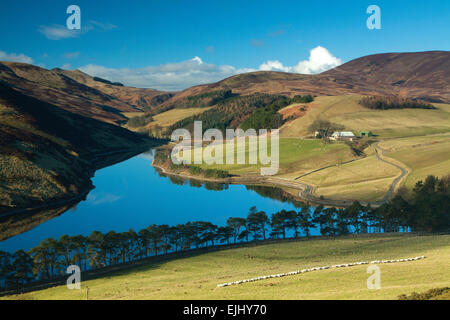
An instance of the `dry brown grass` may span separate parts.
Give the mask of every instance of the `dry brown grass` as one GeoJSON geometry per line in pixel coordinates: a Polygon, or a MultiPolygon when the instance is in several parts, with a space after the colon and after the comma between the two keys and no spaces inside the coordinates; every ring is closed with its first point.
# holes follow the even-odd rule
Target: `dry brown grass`
{"type": "Polygon", "coordinates": [[[441,176],[450,175],[450,134],[444,134],[440,135],[433,135],[421,137],[414,137],[384,141],[379,145],[388,151],[386,155],[407,165],[412,171],[408,176],[405,183],[406,187],[412,188],[417,181],[425,179],[429,175],[441,176]]]}
{"type": "Polygon", "coordinates": [[[307,176],[300,180],[315,186],[314,195],[334,199],[349,199],[369,201],[381,200],[384,196],[395,178],[400,174],[400,170],[390,165],[379,160],[374,155],[367,158],[350,163],[337,166],[325,169],[307,176]]]}
{"type": "Polygon", "coordinates": [[[308,127],[317,119],[327,120],[341,125],[357,134],[363,130],[370,130],[381,138],[399,137],[425,135],[436,133],[444,133],[450,131],[450,105],[446,104],[435,104],[438,110],[411,109],[391,110],[370,110],[363,107],[358,103],[361,98],[358,94],[348,96],[329,96],[317,97],[313,103],[311,103],[312,108],[304,116],[286,124],[280,129],[281,136],[288,137],[303,137],[312,134],[308,131],[308,127]]]}

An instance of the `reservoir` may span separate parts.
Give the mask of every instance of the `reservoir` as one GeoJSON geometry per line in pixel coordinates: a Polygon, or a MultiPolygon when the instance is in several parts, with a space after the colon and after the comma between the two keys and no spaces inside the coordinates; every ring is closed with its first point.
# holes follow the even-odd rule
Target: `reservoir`
{"type": "Polygon", "coordinates": [[[50,237],[56,239],[63,235],[75,236],[80,234],[87,236],[94,231],[99,231],[105,233],[109,231],[123,232],[132,229],[137,232],[153,224],[166,224],[170,226],[186,223],[190,221],[206,221],[223,227],[229,217],[246,217],[250,207],[254,206],[270,215],[283,209],[290,210],[297,209],[290,199],[282,197],[280,189],[268,187],[259,187],[255,188],[242,185],[228,185],[187,181],[161,176],[157,170],[151,166],[153,158],[153,153],[151,150],[117,164],[97,171],[93,179],[94,189],[89,193],[86,199],[57,217],[48,220],[27,231],[0,242],[0,250],[11,252],[21,249],[27,250],[38,245],[43,240],[50,237]]]}

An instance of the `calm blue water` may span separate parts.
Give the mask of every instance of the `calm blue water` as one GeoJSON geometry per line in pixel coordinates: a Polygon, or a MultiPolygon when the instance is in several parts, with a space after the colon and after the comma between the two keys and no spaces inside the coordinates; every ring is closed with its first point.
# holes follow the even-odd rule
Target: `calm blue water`
{"type": "Polygon", "coordinates": [[[246,217],[250,207],[256,205],[259,210],[263,210],[269,215],[282,209],[291,210],[296,208],[291,203],[279,201],[264,197],[242,185],[229,185],[227,190],[219,191],[208,190],[204,187],[192,187],[187,183],[183,185],[174,184],[167,177],[160,177],[156,171],[151,165],[152,157],[150,153],[145,153],[110,167],[102,169],[96,172],[93,182],[96,188],[90,193],[85,201],[81,202],[74,208],[55,218],[43,223],[31,230],[11,238],[0,243],[0,250],[11,252],[20,249],[27,250],[37,245],[46,238],[52,237],[56,239],[65,234],[72,235],[88,235],[95,230],[106,232],[113,230],[117,232],[127,231],[131,228],[138,231],[152,224],[164,224],[173,225],[185,223],[189,221],[208,221],[218,225],[225,225],[226,221],[230,216],[239,217],[246,217]]]}

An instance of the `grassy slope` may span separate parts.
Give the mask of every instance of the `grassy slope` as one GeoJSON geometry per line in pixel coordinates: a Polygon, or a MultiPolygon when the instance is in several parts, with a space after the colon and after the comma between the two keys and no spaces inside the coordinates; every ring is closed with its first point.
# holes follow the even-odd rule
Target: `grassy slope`
{"type": "Polygon", "coordinates": [[[363,130],[371,130],[381,138],[390,138],[421,135],[450,132],[450,105],[446,104],[436,104],[438,110],[422,110],[414,109],[392,110],[369,110],[359,105],[358,102],[362,96],[354,95],[349,96],[327,96],[319,97],[312,103],[308,112],[305,116],[297,119],[284,125],[280,130],[281,136],[290,137],[302,137],[310,134],[307,130],[308,126],[313,123],[316,119],[322,119],[343,125],[347,130],[353,130],[355,134],[363,130]]]}
{"type": "MultiPolygon", "coordinates": [[[[279,143],[280,152],[279,156],[280,164],[280,169],[277,175],[289,178],[293,178],[310,171],[318,167],[330,165],[347,161],[356,158],[351,152],[348,146],[341,144],[324,144],[319,140],[304,140],[292,138],[280,138],[279,143]]],[[[231,165],[212,165],[202,164],[201,167],[205,169],[210,168],[229,171],[230,173],[239,175],[257,173],[259,174],[261,166],[259,161],[257,165],[253,165],[245,164],[241,165],[237,164],[231,165]]],[[[246,150],[246,163],[249,163],[249,150],[247,141],[246,150]]],[[[269,156],[271,153],[270,138],[268,142],[269,148],[269,156]]],[[[225,147],[224,149],[224,157],[226,157],[225,147]]],[[[237,150],[237,143],[234,149],[237,150]]]]}
{"type": "MultiPolygon", "coordinates": [[[[212,108],[210,107],[205,107],[203,108],[182,108],[172,109],[158,114],[154,116],[152,121],[142,127],[136,127],[136,128],[125,125],[126,128],[132,131],[140,131],[144,129],[152,129],[156,127],[160,127],[165,128],[170,126],[181,120],[204,112],[212,108]]],[[[142,116],[145,114],[141,112],[135,112],[131,113],[124,113],[125,117],[131,118],[137,116],[142,116]]]]}
{"type": "Polygon", "coordinates": [[[114,123],[125,121],[127,119],[119,112],[130,112],[137,111],[137,108],[104,92],[99,88],[90,87],[67,76],[73,72],[55,69],[49,70],[35,66],[22,63],[8,62],[0,62],[0,80],[4,83],[16,88],[23,93],[59,107],[68,111],[107,122],[114,123]]]}
{"type": "Polygon", "coordinates": [[[330,118],[343,114],[349,114],[360,111],[362,108],[356,103],[362,96],[352,95],[348,96],[324,96],[315,98],[314,102],[310,103],[309,106],[308,111],[305,116],[298,118],[283,125],[279,132],[282,137],[302,137],[310,135],[312,133],[308,131],[308,127],[317,119],[330,120],[330,118]]]}
{"type": "Polygon", "coordinates": [[[155,115],[153,118],[154,121],[149,124],[150,127],[157,125],[164,127],[167,127],[174,124],[180,120],[198,114],[202,113],[210,109],[212,107],[207,107],[203,108],[192,108],[178,109],[174,109],[155,115]]]}
{"type": "Polygon", "coordinates": [[[392,235],[372,235],[370,236],[349,236],[332,239],[321,239],[264,245],[225,250],[140,266],[127,271],[122,271],[103,278],[82,283],[82,291],[72,291],[63,286],[17,296],[7,297],[14,299],[84,299],[87,285],[90,289],[90,299],[395,299],[401,294],[407,294],[450,285],[450,235],[432,236],[392,235]],[[379,265],[381,270],[381,290],[368,290],[366,286],[368,275],[366,271],[367,266],[360,266],[338,269],[331,269],[277,279],[266,280],[223,288],[215,287],[220,283],[250,278],[256,276],[287,272],[310,267],[379,259],[394,259],[410,257],[424,255],[427,259],[411,262],[379,265]]]}
{"type": "MultiPolygon", "coordinates": [[[[406,180],[406,187],[412,187],[418,179],[422,179],[430,174],[442,176],[450,173],[449,130],[450,132],[450,104],[435,104],[438,110],[416,110],[412,109],[396,110],[374,111],[366,109],[358,104],[360,96],[353,96],[340,96],[318,97],[309,107],[309,111],[305,116],[285,124],[281,129],[281,136],[299,137],[308,135],[307,127],[317,119],[324,119],[342,125],[356,134],[362,130],[370,130],[378,135],[377,139],[385,140],[379,145],[388,151],[385,155],[401,162],[413,170],[406,180]]],[[[395,177],[399,175],[399,170],[377,160],[374,156],[351,163],[327,169],[301,179],[306,182],[318,186],[315,194],[333,198],[351,198],[372,201],[381,199],[395,177]]],[[[372,155],[371,148],[365,154],[372,155]]]]}
{"type": "Polygon", "coordinates": [[[407,178],[405,184],[409,188],[413,187],[416,181],[426,178],[426,176],[431,174],[439,176],[444,176],[450,174],[450,134],[439,134],[437,135],[411,137],[384,141],[379,145],[387,151],[386,155],[402,162],[412,169],[411,173],[407,178]]]}
{"type": "Polygon", "coordinates": [[[96,154],[117,150],[127,150],[137,146],[142,147],[150,141],[122,128],[68,112],[49,104],[24,95],[6,86],[1,85],[0,90],[0,191],[2,195],[0,202],[0,211],[6,211],[11,208],[20,208],[47,203],[53,200],[66,199],[77,195],[91,188],[90,171],[95,169],[93,162],[96,154]]]}
{"type": "Polygon", "coordinates": [[[373,156],[350,163],[325,169],[302,178],[301,180],[317,187],[314,192],[316,196],[323,196],[327,198],[338,199],[355,199],[367,201],[373,201],[382,199],[394,179],[400,174],[400,170],[390,165],[380,161],[373,156]]]}
{"type": "MultiPolygon", "coordinates": [[[[357,134],[360,130],[371,130],[377,135],[376,139],[382,140],[381,147],[387,150],[386,156],[401,162],[413,170],[406,180],[406,184],[409,188],[418,180],[429,174],[442,175],[449,174],[449,158],[450,104],[436,104],[439,110],[415,110],[411,109],[376,111],[365,109],[357,103],[362,96],[350,95],[348,96],[322,96],[306,106],[307,112],[302,116],[285,124],[280,130],[280,169],[278,176],[289,179],[293,179],[312,170],[356,158],[350,152],[347,146],[342,144],[324,145],[319,141],[298,139],[311,134],[306,128],[317,119],[325,119],[340,124],[357,134]]],[[[392,182],[400,173],[399,169],[376,159],[372,148],[367,148],[366,152],[367,158],[347,164],[329,168],[300,179],[315,186],[315,195],[338,199],[346,198],[373,201],[382,199],[392,182]]],[[[202,168],[212,168],[226,170],[233,174],[258,174],[260,166],[238,165],[210,165],[203,164],[202,168]]],[[[288,109],[293,106],[288,106],[281,111],[288,109]]],[[[180,111],[171,110],[174,114],[180,111]]]]}

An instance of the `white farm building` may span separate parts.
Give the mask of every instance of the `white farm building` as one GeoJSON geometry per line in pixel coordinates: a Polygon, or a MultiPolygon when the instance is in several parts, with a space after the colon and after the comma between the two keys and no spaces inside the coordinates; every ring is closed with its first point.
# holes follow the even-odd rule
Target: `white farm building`
{"type": "Polygon", "coordinates": [[[357,137],[350,131],[336,131],[338,132],[334,132],[330,138],[330,139],[335,140],[348,140],[352,141],[357,137]]]}

